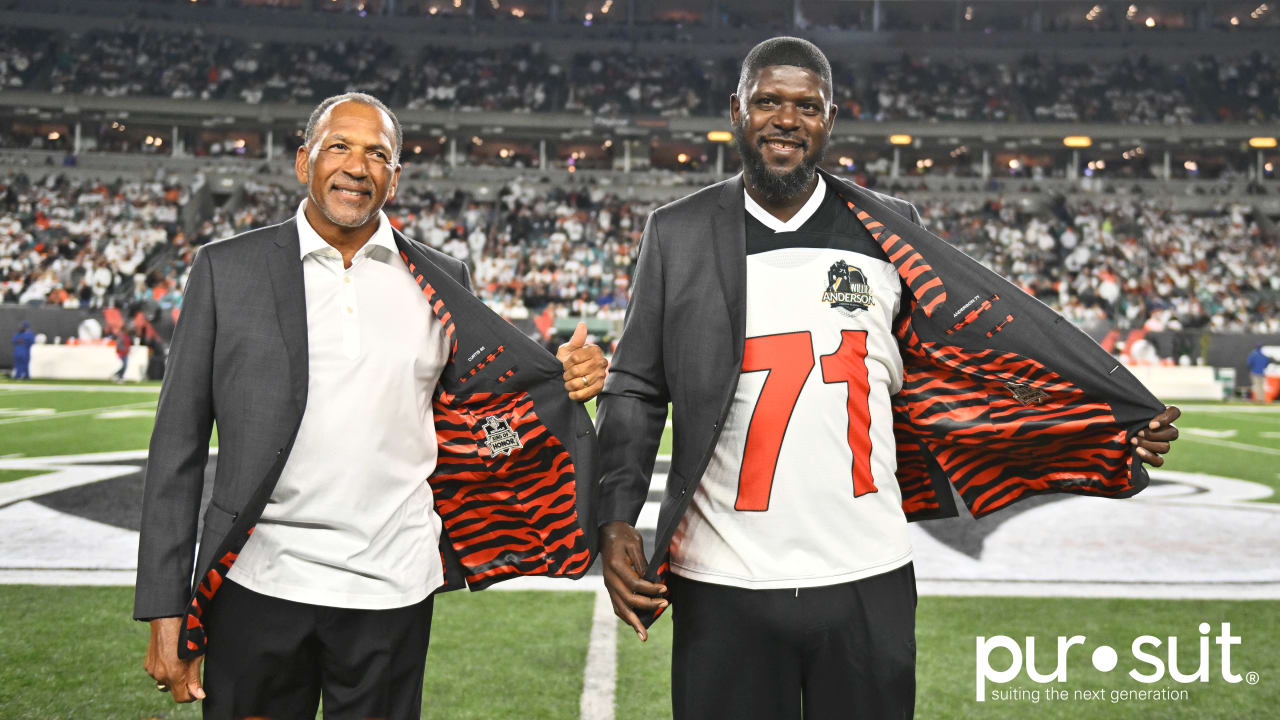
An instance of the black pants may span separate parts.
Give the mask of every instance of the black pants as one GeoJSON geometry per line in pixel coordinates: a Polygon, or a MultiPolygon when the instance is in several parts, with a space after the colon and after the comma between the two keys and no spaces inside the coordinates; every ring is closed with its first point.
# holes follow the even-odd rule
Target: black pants
{"type": "Polygon", "coordinates": [[[224,581],[205,615],[208,640],[204,672],[203,718],[220,720],[258,717],[278,719],[313,718],[322,695],[325,719],[376,718],[417,720],[421,712],[421,697],[434,597],[411,606],[389,610],[355,610],[303,604],[258,594],[230,581],[224,581]]]}
{"type": "Polygon", "coordinates": [[[806,589],[754,590],[697,582],[672,575],[669,579],[674,626],[672,673],[673,717],[677,720],[732,718],[736,720],[823,720],[912,718],[914,710],[915,684],[915,616],[916,594],[913,566],[909,564],[890,572],[846,584],[806,589]]]}

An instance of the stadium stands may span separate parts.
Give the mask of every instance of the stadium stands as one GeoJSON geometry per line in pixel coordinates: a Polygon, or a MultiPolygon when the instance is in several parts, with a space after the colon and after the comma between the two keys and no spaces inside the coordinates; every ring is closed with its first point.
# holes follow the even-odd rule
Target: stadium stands
{"type": "MultiPolygon", "coordinates": [[[[918,200],[929,228],[1084,326],[1100,322],[1128,329],[1279,332],[1280,248],[1273,231],[1244,205],[1224,200],[1213,213],[1172,211],[1163,200],[1138,197],[1104,196],[1087,200],[1058,200],[1032,207],[997,200],[918,200]]],[[[111,300],[124,303],[148,299],[164,309],[179,304],[182,277],[194,246],[247,229],[282,221],[297,211],[298,187],[275,182],[249,181],[232,201],[189,220],[195,228],[189,239],[178,216],[192,195],[192,188],[173,182],[71,182],[55,174],[35,183],[22,176],[0,177],[0,273],[5,279],[1,289],[7,302],[95,307],[111,300]]],[[[658,202],[626,200],[604,187],[547,188],[516,177],[488,198],[408,182],[387,214],[408,235],[469,263],[479,295],[513,320],[539,313],[552,303],[555,311],[617,321],[623,310],[636,248],[645,217],[658,202]]]]}

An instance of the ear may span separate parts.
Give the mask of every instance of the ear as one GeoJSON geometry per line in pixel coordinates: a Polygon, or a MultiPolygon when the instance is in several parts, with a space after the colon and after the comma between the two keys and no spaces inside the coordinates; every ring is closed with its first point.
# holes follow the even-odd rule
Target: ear
{"type": "Polygon", "coordinates": [[[398,190],[398,182],[402,169],[402,165],[397,163],[394,168],[393,175],[389,186],[387,198],[385,202],[389,203],[394,201],[398,190]]]}
{"type": "Polygon", "coordinates": [[[837,116],[838,106],[835,102],[830,102],[827,117],[827,128],[829,133],[833,130],[836,117],[837,116]]]}
{"type": "Polygon", "coordinates": [[[310,181],[309,172],[309,149],[306,145],[302,145],[297,149],[295,160],[295,175],[298,181],[304,185],[308,185],[310,181]]]}
{"type": "Polygon", "coordinates": [[[741,109],[741,102],[736,92],[730,95],[730,113],[732,124],[736,126],[740,123],[741,109]]]}

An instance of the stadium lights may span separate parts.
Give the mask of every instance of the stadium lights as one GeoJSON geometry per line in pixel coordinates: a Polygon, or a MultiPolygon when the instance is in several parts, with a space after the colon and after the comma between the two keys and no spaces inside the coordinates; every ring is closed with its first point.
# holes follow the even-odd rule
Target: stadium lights
{"type": "Polygon", "coordinates": [[[911,135],[907,134],[894,134],[889,137],[889,142],[894,145],[907,145],[911,144],[913,139],[911,135]]]}
{"type": "Polygon", "coordinates": [[[1131,4],[1128,8],[1126,12],[1126,19],[1132,20],[1137,13],[1137,7],[1135,4],[1131,4]]]}
{"type": "Polygon", "coordinates": [[[434,15],[438,14],[439,10],[438,6],[431,6],[428,11],[430,15],[434,15]]]}
{"type": "Polygon", "coordinates": [[[1090,22],[1094,21],[1102,11],[1102,7],[1099,5],[1094,5],[1089,11],[1086,15],[1086,20],[1090,22]]]}
{"type": "Polygon", "coordinates": [[[1277,138],[1273,137],[1254,137],[1249,139],[1249,145],[1254,148],[1261,149],[1269,149],[1277,147],[1277,138]]]}
{"type": "Polygon", "coordinates": [[[1078,148],[1086,148],[1092,146],[1092,141],[1091,137],[1085,136],[1068,136],[1063,138],[1063,145],[1067,147],[1078,148]]]}
{"type": "Polygon", "coordinates": [[[974,13],[973,6],[970,5],[965,7],[964,18],[967,21],[972,21],[974,13]]]}
{"type": "Polygon", "coordinates": [[[1144,23],[1147,28],[1154,28],[1156,25],[1156,21],[1152,16],[1148,16],[1144,23]]]}
{"type": "Polygon", "coordinates": [[[421,154],[422,150],[422,146],[420,145],[415,145],[413,149],[414,154],[421,154]]]}
{"type": "Polygon", "coordinates": [[[719,131],[709,131],[706,136],[707,140],[713,142],[719,142],[726,143],[732,141],[732,133],[729,131],[717,130],[719,131]]]}
{"type": "Polygon", "coordinates": [[[678,154],[676,158],[679,163],[684,164],[689,161],[690,157],[687,153],[682,153],[678,154]]]}
{"type": "Polygon", "coordinates": [[[1238,16],[1232,16],[1230,19],[1230,24],[1233,26],[1238,26],[1240,23],[1238,16]]]}
{"type": "Polygon", "coordinates": [[[511,15],[517,18],[523,18],[525,15],[525,11],[520,8],[513,8],[511,11],[511,15]]]}
{"type": "Polygon", "coordinates": [[[460,8],[462,4],[462,0],[453,0],[453,6],[455,9],[460,8]]]}
{"type": "Polygon", "coordinates": [[[1198,164],[1194,161],[1189,160],[1184,163],[1184,169],[1189,172],[1194,173],[1198,171],[1198,164]]]}
{"type": "Polygon", "coordinates": [[[613,142],[612,139],[606,139],[603,144],[602,147],[605,149],[611,148],[613,146],[613,142]]]}
{"type": "Polygon", "coordinates": [[[1017,170],[1021,167],[1021,163],[1018,159],[1014,158],[1014,159],[1009,160],[1008,165],[1011,170],[1017,170]]]}
{"type": "Polygon", "coordinates": [[[61,137],[59,131],[53,131],[48,134],[47,139],[50,141],[56,141],[61,137]]]}

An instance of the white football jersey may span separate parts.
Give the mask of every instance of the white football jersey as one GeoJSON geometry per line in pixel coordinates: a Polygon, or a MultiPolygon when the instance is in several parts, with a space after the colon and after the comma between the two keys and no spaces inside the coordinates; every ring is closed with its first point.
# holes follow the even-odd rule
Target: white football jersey
{"type": "MultiPolygon", "coordinates": [[[[712,457],[671,545],[671,571],[692,580],[756,589],[813,587],[848,582],[890,571],[912,560],[900,489],[895,478],[896,457],[890,396],[902,387],[902,361],[891,327],[900,306],[900,276],[876,248],[830,232],[813,232],[813,223],[791,221],[785,225],[769,217],[776,232],[766,245],[748,243],[746,337],[742,374],[712,457]]],[[[806,206],[809,216],[818,208],[806,206]]]]}

